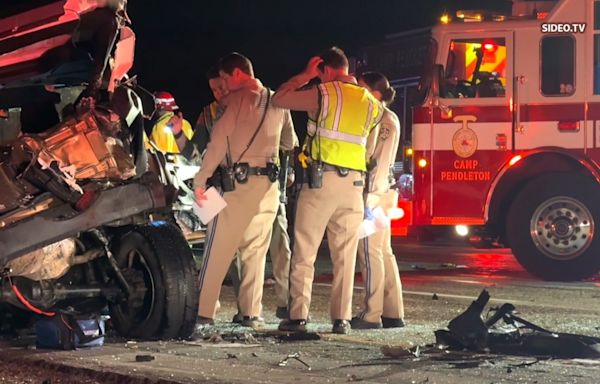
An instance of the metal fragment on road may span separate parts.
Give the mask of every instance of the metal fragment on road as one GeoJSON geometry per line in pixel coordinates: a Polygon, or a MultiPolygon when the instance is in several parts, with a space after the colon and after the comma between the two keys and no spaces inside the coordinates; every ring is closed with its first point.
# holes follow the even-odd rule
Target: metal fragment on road
{"type": "Polygon", "coordinates": [[[287,366],[288,363],[290,359],[292,359],[296,360],[302,364],[310,371],[312,370],[311,366],[305,362],[301,359],[300,358],[300,353],[298,352],[293,354],[289,354],[283,359],[278,363],[278,366],[283,367],[287,366]]]}

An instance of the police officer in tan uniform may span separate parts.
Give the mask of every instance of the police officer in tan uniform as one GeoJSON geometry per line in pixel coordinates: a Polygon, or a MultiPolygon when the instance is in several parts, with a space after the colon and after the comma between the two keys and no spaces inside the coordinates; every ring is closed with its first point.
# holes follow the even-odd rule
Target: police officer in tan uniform
{"type": "MultiPolygon", "coordinates": [[[[288,223],[286,206],[287,202],[287,190],[294,181],[294,177],[293,168],[288,166],[292,153],[282,153],[279,155],[288,161],[282,161],[282,168],[279,182],[280,194],[280,202],[276,218],[273,224],[273,230],[271,242],[269,248],[269,254],[271,259],[273,278],[275,279],[276,309],[276,317],[280,319],[287,319],[288,315],[289,283],[290,266],[291,258],[290,238],[288,232],[288,223]]],[[[298,138],[294,134],[294,147],[299,146],[298,138]]]]}
{"type": "Polygon", "coordinates": [[[297,212],[294,231],[294,246],[291,265],[289,318],[280,324],[279,329],[285,331],[306,332],[306,321],[309,315],[315,261],[320,243],[326,230],[333,267],[333,277],[330,310],[334,333],[348,333],[350,328],[355,265],[358,242],[358,229],[363,217],[363,204],[364,174],[366,170],[367,138],[371,133],[376,134],[376,127],[382,113],[382,106],[367,90],[357,85],[356,80],[348,75],[348,60],[342,50],[334,47],[311,59],[304,72],[294,77],[280,87],[274,96],[274,103],[279,107],[309,112],[308,138],[304,149],[309,183],[303,185],[297,203],[297,212]],[[320,77],[321,85],[306,90],[298,90],[315,77],[320,77]]]}
{"type": "Polygon", "coordinates": [[[198,326],[214,323],[217,302],[223,280],[237,250],[239,250],[242,267],[242,279],[238,301],[243,317],[242,326],[261,327],[265,323],[261,317],[265,259],[278,206],[279,193],[277,184],[280,141],[283,137],[282,150],[293,149],[293,128],[289,111],[272,106],[270,93],[254,75],[251,60],[238,53],[232,53],[219,60],[219,72],[231,93],[223,99],[225,111],[215,125],[203,159],[203,166],[194,179],[196,199],[200,205],[206,204],[205,192],[210,178],[212,184],[219,184],[227,206],[209,223],[211,236],[207,239],[204,261],[199,275],[200,295],[197,322],[198,326]]]}
{"type": "Polygon", "coordinates": [[[224,107],[221,102],[222,100],[229,92],[219,74],[217,66],[210,69],[207,73],[207,78],[209,86],[214,97],[214,101],[203,107],[199,115],[194,128],[194,133],[191,140],[184,147],[182,154],[189,159],[202,155],[206,148],[207,144],[210,140],[212,129],[217,120],[221,117],[224,111],[224,107]]]}
{"type": "MultiPolygon", "coordinates": [[[[389,226],[359,241],[358,258],[365,286],[365,300],[363,309],[351,322],[352,329],[363,329],[392,328],[404,326],[404,311],[402,295],[402,288],[396,259],[391,246],[391,235],[389,226]]],[[[394,191],[389,189],[395,182],[392,170],[399,144],[400,132],[400,124],[397,115],[386,107],[393,102],[395,92],[384,75],[376,72],[367,72],[358,77],[358,84],[365,87],[379,100],[386,106],[380,128],[376,145],[370,161],[368,191],[365,204],[367,209],[373,209],[379,206],[385,210],[395,206],[394,191]]]]}

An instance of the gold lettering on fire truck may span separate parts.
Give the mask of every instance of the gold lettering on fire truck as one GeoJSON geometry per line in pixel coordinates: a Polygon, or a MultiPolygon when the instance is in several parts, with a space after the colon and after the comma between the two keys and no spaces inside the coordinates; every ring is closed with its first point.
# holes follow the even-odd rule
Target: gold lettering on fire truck
{"type": "Polygon", "coordinates": [[[440,176],[442,181],[487,181],[491,180],[491,171],[479,170],[479,160],[471,160],[461,159],[453,161],[453,166],[454,170],[442,171],[440,176]]]}
{"type": "Polygon", "coordinates": [[[476,152],[478,144],[478,139],[476,134],[473,130],[469,128],[468,123],[477,121],[477,117],[470,115],[460,115],[453,118],[454,122],[462,122],[462,127],[453,134],[452,143],[453,149],[456,155],[462,158],[467,158],[471,156],[476,152]]]}

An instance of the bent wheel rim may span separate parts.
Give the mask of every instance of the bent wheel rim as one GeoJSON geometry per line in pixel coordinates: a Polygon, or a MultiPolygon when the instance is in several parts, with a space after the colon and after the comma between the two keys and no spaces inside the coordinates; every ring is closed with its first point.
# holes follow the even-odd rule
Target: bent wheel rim
{"type": "Polygon", "coordinates": [[[539,205],[531,217],[530,225],[531,237],[536,246],[543,254],[551,259],[561,261],[573,260],[585,252],[592,243],[595,227],[593,216],[588,208],[580,200],[565,196],[559,196],[548,200],[539,205]]]}
{"type": "Polygon", "coordinates": [[[132,284],[132,288],[137,292],[134,293],[135,297],[129,299],[119,305],[119,309],[122,315],[127,318],[138,324],[147,321],[151,316],[154,310],[155,292],[155,282],[150,268],[146,261],[145,256],[139,249],[133,249],[127,253],[127,263],[125,270],[130,277],[136,276],[130,279],[129,283],[132,284]]]}

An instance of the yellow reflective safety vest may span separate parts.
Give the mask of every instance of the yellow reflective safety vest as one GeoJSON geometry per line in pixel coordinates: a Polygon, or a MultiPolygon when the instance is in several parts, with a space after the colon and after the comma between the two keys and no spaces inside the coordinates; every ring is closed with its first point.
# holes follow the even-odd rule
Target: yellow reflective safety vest
{"type": "MultiPolygon", "coordinates": [[[[159,150],[164,153],[172,153],[179,154],[179,150],[173,133],[167,125],[170,119],[174,116],[174,112],[168,112],[159,117],[152,130],[150,138],[159,150]]],[[[187,139],[191,139],[193,132],[191,125],[185,118],[182,125],[182,130],[187,139]]]]}
{"type": "Polygon", "coordinates": [[[320,110],[316,121],[308,120],[307,132],[310,138],[310,155],[313,160],[319,160],[329,164],[355,170],[366,171],[366,147],[368,135],[381,119],[384,109],[380,102],[366,89],[354,84],[336,81],[321,84],[317,87],[320,93],[320,110]]]}

